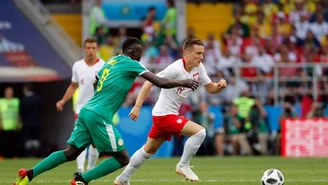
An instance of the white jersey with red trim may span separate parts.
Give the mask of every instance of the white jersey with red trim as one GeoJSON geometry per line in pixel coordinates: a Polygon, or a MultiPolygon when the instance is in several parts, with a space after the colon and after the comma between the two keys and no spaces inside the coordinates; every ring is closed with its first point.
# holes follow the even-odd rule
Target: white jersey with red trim
{"type": "MultiPolygon", "coordinates": [[[[153,116],[161,116],[170,114],[179,115],[179,110],[181,105],[185,99],[192,91],[192,89],[183,87],[175,87],[177,88],[165,89],[161,89],[160,95],[158,100],[154,107],[152,112],[153,116]]],[[[198,67],[194,67],[190,73],[186,71],[185,67],[185,63],[184,59],[179,59],[165,68],[164,70],[157,74],[157,76],[164,78],[179,80],[188,79],[193,79],[199,81],[203,86],[208,84],[212,81],[208,76],[204,66],[201,62],[198,67]]]]}
{"type": "Polygon", "coordinates": [[[79,94],[76,102],[75,109],[75,113],[78,114],[85,103],[86,103],[91,99],[94,94],[93,83],[94,83],[96,79],[95,77],[100,69],[102,68],[105,63],[103,60],[99,59],[97,61],[94,65],[90,66],[87,65],[84,59],[74,63],[72,70],[72,77],[71,81],[77,83],[78,83],[79,89],[79,94]]]}

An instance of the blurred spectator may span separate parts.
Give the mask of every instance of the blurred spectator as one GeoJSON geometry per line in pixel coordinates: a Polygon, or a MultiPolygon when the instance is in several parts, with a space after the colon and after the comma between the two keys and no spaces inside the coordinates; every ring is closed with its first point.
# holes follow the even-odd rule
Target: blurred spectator
{"type": "Polygon", "coordinates": [[[304,3],[302,1],[296,0],[298,1],[294,1],[295,5],[295,10],[293,7],[291,11],[290,10],[289,19],[292,24],[294,24],[300,21],[301,14],[302,15],[303,15],[307,17],[311,16],[310,15],[310,12],[304,7],[304,3]]]}
{"type": "Polygon", "coordinates": [[[23,129],[25,145],[25,155],[27,156],[31,156],[35,157],[39,156],[39,151],[41,143],[40,142],[40,133],[39,133],[41,125],[41,118],[42,102],[41,97],[35,94],[32,89],[30,84],[26,84],[28,85],[24,85],[23,89],[24,97],[22,100],[20,107],[20,113],[23,125],[23,129]]]}
{"type": "Polygon", "coordinates": [[[90,36],[94,36],[98,27],[102,27],[103,29],[103,31],[106,35],[109,31],[109,20],[106,18],[105,13],[101,6],[102,6],[102,0],[96,0],[95,4],[90,11],[90,15],[89,13],[90,19],[89,32],[90,36]]]}
{"type": "MultiPolygon", "coordinates": [[[[229,49],[225,49],[222,56],[219,57],[217,66],[215,66],[216,69],[222,71],[226,75],[224,76],[229,76],[229,74],[232,69],[232,68],[237,67],[241,65],[241,60],[237,57],[232,55],[230,50],[229,49]]],[[[213,68],[212,70],[214,70],[213,68]]]]}
{"type": "Polygon", "coordinates": [[[119,28],[118,35],[116,38],[115,47],[116,45],[115,52],[117,53],[121,53],[121,48],[124,41],[126,40],[127,36],[127,32],[125,26],[122,26],[119,28]]]}
{"type": "Polygon", "coordinates": [[[274,13],[278,12],[278,6],[271,1],[273,0],[264,0],[264,4],[263,2],[262,7],[264,13],[266,17],[271,17],[274,13]]]}
{"type": "MultiPolygon", "coordinates": [[[[238,115],[245,119],[245,121],[247,117],[248,119],[249,114],[251,109],[255,103],[255,101],[254,99],[249,97],[249,91],[245,90],[241,92],[240,97],[239,97],[233,101],[233,104],[237,106],[238,111],[238,115]]],[[[251,127],[250,123],[247,123],[246,122],[245,126],[246,130],[250,129],[250,125],[251,127]]]]}
{"type": "Polygon", "coordinates": [[[251,63],[251,65],[256,66],[262,73],[267,74],[271,74],[273,70],[274,65],[274,61],[271,55],[267,54],[262,46],[258,46],[257,51],[258,49],[258,55],[254,55],[252,58],[251,63]]]}
{"type": "Polygon", "coordinates": [[[146,17],[143,20],[141,27],[143,31],[143,36],[142,34],[141,39],[144,43],[146,41],[151,42],[155,41],[155,30],[154,23],[156,15],[156,8],[154,6],[150,6],[152,7],[149,7],[146,17]]]}
{"type": "Polygon", "coordinates": [[[225,41],[227,46],[226,47],[230,50],[231,54],[236,56],[238,57],[240,56],[242,52],[243,40],[238,31],[237,27],[233,27],[235,28],[232,28],[231,33],[230,35],[225,35],[225,41]]]}
{"type": "Polygon", "coordinates": [[[296,62],[297,58],[296,54],[290,51],[289,50],[287,46],[288,45],[281,45],[278,52],[274,55],[274,58],[275,62],[279,63],[283,62],[287,62],[284,60],[288,60],[288,62],[296,62]]]}
{"type": "Polygon", "coordinates": [[[207,42],[206,40],[204,44],[205,46],[205,51],[203,63],[209,76],[214,76],[216,73],[216,67],[217,69],[219,59],[221,55],[219,42],[216,40],[215,39],[213,34],[209,32],[207,42]]]}
{"type": "Polygon", "coordinates": [[[173,63],[174,61],[173,57],[169,54],[169,51],[167,46],[165,45],[161,45],[160,48],[159,54],[155,60],[156,65],[161,66],[162,68],[166,68],[164,67],[167,66],[173,63]]]}
{"type": "Polygon", "coordinates": [[[268,141],[269,137],[268,133],[269,129],[266,122],[267,114],[260,100],[256,99],[254,104],[250,110],[249,115],[249,120],[251,124],[251,128],[248,132],[247,134],[253,142],[257,140],[259,144],[259,150],[261,155],[267,155],[268,149],[268,141]]]}
{"type": "Polygon", "coordinates": [[[107,37],[102,26],[98,27],[96,29],[95,37],[97,40],[97,42],[99,46],[107,43],[106,42],[107,37]]]}
{"type": "Polygon", "coordinates": [[[309,111],[306,117],[309,118],[321,118],[325,117],[326,104],[324,102],[314,101],[313,100],[312,106],[310,112],[309,111]]]}
{"type": "Polygon", "coordinates": [[[17,157],[19,148],[18,142],[19,138],[19,131],[21,128],[20,118],[19,114],[19,110],[20,102],[18,98],[14,98],[14,89],[11,87],[6,87],[4,93],[4,98],[0,98],[0,110],[1,122],[0,129],[2,133],[1,150],[3,150],[3,153],[4,157],[17,157]]]}
{"type": "Polygon", "coordinates": [[[167,0],[167,9],[164,17],[161,24],[162,24],[162,28],[165,36],[169,36],[174,37],[176,36],[177,28],[177,11],[175,7],[174,6],[174,1],[172,0],[167,0]]]}
{"type": "Polygon", "coordinates": [[[150,65],[152,65],[156,63],[156,59],[159,54],[158,48],[152,43],[147,41],[143,43],[143,50],[144,50],[143,55],[141,59],[141,63],[145,65],[147,68],[152,69],[155,67],[150,65]]]}
{"type": "Polygon", "coordinates": [[[110,34],[107,38],[107,40],[105,44],[101,45],[100,44],[99,51],[99,55],[101,56],[99,56],[102,60],[106,61],[110,58],[117,54],[119,54],[115,52],[114,37],[111,35],[110,34]]]}
{"type": "Polygon", "coordinates": [[[322,37],[328,34],[328,23],[325,21],[322,13],[317,13],[317,18],[315,22],[311,23],[311,24],[310,28],[312,32],[318,41],[319,41],[323,38],[322,37]]]}
{"type": "Polygon", "coordinates": [[[311,27],[309,22],[308,19],[307,15],[303,14],[301,14],[300,19],[300,21],[295,23],[294,25],[296,29],[296,36],[301,39],[304,40],[306,37],[307,33],[310,29],[310,27],[311,27]]]}
{"type": "MultiPolygon", "coordinates": [[[[244,119],[238,115],[237,105],[231,105],[230,109],[225,113],[224,112],[223,124],[223,128],[220,128],[216,134],[215,139],[215,147],[218,155],[223,157],[225,153],[226,143],[231,143],[232,147],[231,155],[239,155],[240,153],[240,139],[241,129],[243,125],[244,119]]],[[[248,148],[248,153],[250,153],[250,148],[246,143],[246,147],[248,148]]]]}
{"type": "Polygon", "coordinates": [[[264,13],[261,11],[259,11],[257,18],[257,20],[253,27],[253,29],[258,29],[259,35],[262,38],[268,38],[271,34],[271,29],[270,24],[268,20],[266,20],[264,13]]]}
{"type": "Polygon", "coordinates": [[[319,13],[322,13],[324,16],[324,20],[327,21],[328,21],[328,14],[327,10],[324,6],[324,2],[322,1],[317,2],[315,4],[316,8],[314,13],[312,13],[310,20],[310,22],[315,22],[317,17],[318,12],[319,13]]]}
{"type": "Polygon", "coordinates": [[[235,28],[238,30],[239,34],[243,37],[248,37],[250,36],[250,32],[249,25],[246,24],[241,21],[241,16],[240,12],[236,12],[235,15],[235,22],[231,25],[229,27],[227,31],[227,32],[224,37],[226,37],[230,34],[232,33],[232,29],[235,28]]]}
{"type": "Polygon", "coordinates": [[[229,84],[225,89],[225,100],[228,102],[233,102],[241,96],[242,92],[244,92],[248,90],[248,87],[244,80],[240,79],[236,80],[236,79],[232,74],[228,79],[228,84],[229,84]]]}
{"type": "Polygon", "coordinates": [[[273,86],[271,80],[266,78],[262,72],[260,73],[259,73],[257,77],[255,82],[251,84],[251,90],[252,94],[258,98],[260,98],[262,102],[269,102],[267,101],[266,101],[268,96],[269,96],[269,92],[270,92],[273,86]]]}
{"type": "Polygon", "coordinates": [[[318,49],[320,47],[320,43],[313,34],[312,31],[309,30],[306,35],[306,38],[302,41],[300,42],[300,46],[305,47],[307,46],[305,45],[308,45],[312,47],[313,48],[318,49]]]}

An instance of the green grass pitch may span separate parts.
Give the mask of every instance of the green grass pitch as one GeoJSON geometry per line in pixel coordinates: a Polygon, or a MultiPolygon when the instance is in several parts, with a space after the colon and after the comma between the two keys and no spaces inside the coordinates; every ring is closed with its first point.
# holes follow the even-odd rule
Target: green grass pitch
{"type": "MultiPolygon", "coordinates": [[[[201,181],[196,184],[203,185],[261,185],[260,180],[264,171],[270,168],[276,168],[280,170],[285,177],[285,185],[328,185],[328,158],[290,158],[268,157],[226,157],[222,158],[216,157],[195,157],[192,162],[194,172],[198,175],[201,181]]],[[[131,185],[175,185],[193,183],[191,182],[186,182],[184,178],[175,173],[175,166],[179,158],[171,158],[169,159],[152,159],[147,161],[132,178],[131,185]]],[[[76,162],[74,161],[60,166],[55,169],[42,174],[34,179],[30,184],[41,185],[39,184],[54,185],[69,185],[76,167],[76,162]]],[[[0,161],[0,185],[11,185],[16,177],[18,170],[23,167],[29,168],[36,164],[41,159],[28,159],[8,160],[0,161]]],[[[91,182],[92,185],[109,185],[113,184],[113,179],[123,170],[121,170],[97,180],[91,182]]]]}

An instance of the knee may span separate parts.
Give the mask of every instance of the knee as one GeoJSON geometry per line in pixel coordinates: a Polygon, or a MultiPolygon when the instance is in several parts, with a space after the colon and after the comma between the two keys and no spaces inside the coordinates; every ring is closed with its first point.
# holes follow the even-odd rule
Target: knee
{"type": "Polygon", "coordinates": [[[130,160],[129,156],[125,155],[122,155],[116,158],[116,159],[120,164],[122,167],[127,165],[130,161],[130,160]]]}
{"type": "Polygon", "coordinates": [[[195,136],[196,136],[202,139],[205,139],[206,135],[206,131],[204,128],[202,129],[195,134],[195,136]]]}
{"type": "Polygon", "coordinates": [[[64,151],[67,161],[71,161],[75,160],[84,149],[79,149],[75,147],[71,146],[70,146],[64,151]]]}
{"type": "Polygon", "coordinates": [[[145,152],[149,154],[155,154],[160,146],[158,146],[146,144],[147,145],[143,145],[145,146],[143,147],[145,152]]]}

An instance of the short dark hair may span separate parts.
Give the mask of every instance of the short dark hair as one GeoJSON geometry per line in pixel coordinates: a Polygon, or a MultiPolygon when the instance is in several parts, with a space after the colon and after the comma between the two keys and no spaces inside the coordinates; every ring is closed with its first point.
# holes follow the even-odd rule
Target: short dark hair
{"type": "Polygon", "coordinates": [[[134,45],[142,45],[140,40],[138,38],[134,37],[129,37],[123,42],[122,46],[122,50],[124,54],[125,53],[127,49],[132,49],[130,48],[134,47],[134,45]]]}
{"type": "Polygon", "coordinates": [[[186,40],[183,45],[183,50],[185,50],[193,46],[193,45],[197,45],[204,46],[203,41],[199,40],[201,39],[194,38],[190,38],[186,40]]]}
{"type": "Polygon", "coordinates": [[[148,12],[151,11],[156,10],[156,7],[155,6],[151,6],[148,8],[148,12]]]}
{"type": "Polygon", "coordinates": [[[23,88],[28,89],[26,90],[32,91],[33,90],[32,85],[31,83],[27,83],[25,84],[24,84],[23,88]]]}
{"type": "Polygon", "coordinates": [[[167,0],[167,5],[168,3],[170,7],[174,7],[174,1],[172,0],[167,0]]]}
{"type": "Polygon", "coordinates": [[[97,43],[97,40],[95,38],[91,37],[87,38],[84,42],[84,48],[86,45],[86,43],[97,43]]]}

